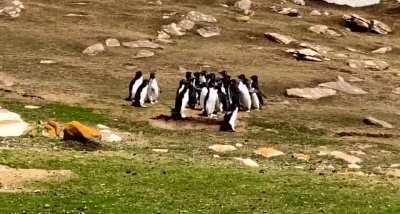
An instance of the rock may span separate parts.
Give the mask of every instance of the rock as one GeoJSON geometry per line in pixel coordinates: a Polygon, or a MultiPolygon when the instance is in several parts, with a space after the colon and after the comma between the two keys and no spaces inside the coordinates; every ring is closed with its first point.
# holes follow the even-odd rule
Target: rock
{"type": "Polygon", "coordinates": [[[192,21],[188,19],[185,19],[181,20],[178,24],[178,26],[182,29],[186,31],[191,30],[195,27],[195,22],[192,21]]]}
{"type": "Polygon", "coordinates": [[[400,178],[400,170],[398,169],[392,169],[388,170],[385,174],[386,176],[391,177],[400,178]]]}
{"type": "Polygon", "coordinates": [[[22,10],[25,9],[24,5],[21,1],[17,0],[2,0],[4,1],[0,2],[0,17],[3,16],[5,16],[11,18],[18,18],[21,14],[22,10]]]}
{"type": "Polygon", "coordinates": [[[215,154],[214,153],[213,158],[220,158],[220,156],[215,154]]]}
{"type": "Polygon", "coordinates": [[[361,169],[361,166],[357,164],[349,164],[348,167],[350,169],[361,169]]]}
{"type": "Polygon", "coordinates": [[[350,154],[355,155],[362,155],[360,156],[365,155],[366,155],[366,153],[362,151],[358,150],[356,151],[350,151],[350,154]]]}
{"type": "Polygon", "coordinates": [[[344,15],[343,18],[345,22],[345,26],[349,28],[353,31],[362,32],[374,32],[380,34],[387,34],[393,31],[392,30],[388,25],[387,25],[380,21],[376,20],[369,20],[362,17],[356,14],[353,14],[349,15],[344,15]]]}
{"type": "Polygon", "coordinates": [[[279,11],[278,12],[279,14],[286,15],[293,17],[299,17],[300,15],[299,11],[297,9],[291,8],[283,8],[279,11]]]}
{"type": "Polygon", "coordinates": [[[218,20],[214,17],[210,15],[204,14],[200,12],[195,11],[191,11],[186,15],[186,19],[190,20],[194,22],[201,22],[216,23],[217,21],[218,20]]]}
{"type": "Polygon", "coordinates": [[[382,120],[377,119],[373,117],[370,116],[363,119],[363,120],[365,124],[370,125],[379,126],[379,127],[391,129],[395,127],[391,124],[382,120]]]}
{"type": "Polygon", "coordinates": [[[292,0],[293,3],[298,5],[305,6],[306,5],[305,0],[292,0]]]}
{"type": "Polygon", "coordinates": [[[261,148],[260,148],[254,151],[255,154],[260,155],[267,158],[270,158],[284,155],[284,153],[280,151],[270,147],[263,147],[261,148]]]}
{"type": "Polygon", "coordinates": [[[134,59],[145,58],[151,57],[155,55],[155,53],[151,51],[147,50],[139,50],[133,57],[134,59]]]}
{"type": "Polygon", "coordinates": [[[400,164],[392,164],[391,163],[390,168],[400,168],[400,164]]]}
{"type": "Polygon", "coordinates": [[[278,43],[287,45],[293,42],[295,42],[298,41],[293,38],[289,36],[282,35],[277,33],[272,33],[268,32],[264,34],[266,38],[267,38],[278,43]]]}
{"type": "Polygon", "coordinates": [[[48,65],[53,64],[57,64],[58,62],[54,60],[50,60],[48,59],[46,60],[42,60],[38,63],[43,64],[47,64],[48,65]]]}
{"type": "Polygon", "coordinates": [[[378,71],[386,70],[390,67],[388,63],[382,60],[354,60],[352,59],[348,61],[348,65],[352,68],[357,69],[366,69],[378,71]]]}
{"type": "Polygon", "coordinates": [[[235,19],[238,21],[242,22],[246,22],[250,21],[250,16],[237,16],[235,19]]]}
{"type": "Polygon", "coordinates": [[[296,88],[288,89],[286,90],[286,94],[291,97],[295,97],[308,99],[315,100],[322,98],[336,95],[336,91],[331,89],[318,87],[316,88],[296,88]]]}
{"type": "Polygon", "coordinates": [[[103,52],[105,51],[105,48],[103,44],[101,43],[97,43],[95,44],[90,46],[86,48],[83,52],[83,54],[90,55],[88,56],[93,56],[103,52]]]}
{"type": "Polygon", "coordinates": [[[363,51],[350,47],[345,47],[345,49],[351,52],[358,53],[363,53],[363,51]]]}
{"type": "Polygon", "coordinates": [[[363,160],[355,156],[349,155],[343,152],[339,151],[334,151],[330,153],[330,155],[337,159],[339,159],[344,161],[350,164],[355,164],[363,162],[361,161],[363,160]]]}
{"type": "Polygon", "coordinates": [[[298,49],[300,50],[291,49],[287,50],[288,53],[292,53],[294,57],[298,60],[303,60],[320,62],[324,59],[321,54],[320,55],[317,51],[310,49],[307,48],[303,49],[298,49]]]}
{"type": "Polygon", "coordinates": [[[101,134],[99,130],[88,127],[84,125],[77,121],[72,121],[72,122],[65,124],[64,131],[64,140],[71,140],[78,141],[83,143],[94,142],[99,142],[101,139],[101,134]]]}
{"type": "Polygon", "coordinates": [[[115,133],[113,132],[109,129],[102,129],[101,131],[100,129],[101,137],[101,141],[108,143],[119,142],[123,141],[122,140],[122,137],[121,137],[115,133]]]}
{"type": "Polygon", "coordinates": [[[372,53],[379,54],[384,54],[388,52],[392,51],[392,47],[390,46],[385,47],[379,48],[373,51],[372,52],[372,53]]]}
{"type": "Polygon", "coordinates": [[[244,165],[250,167],[255,168],[259,167],[259,164],[253,160],[249,158],[244,159],[242,158],[233,158],[236,160],[240,162],[244,165]]]}
{"type": "Polygon", "coordinates": [[[114,38],[109,38],[105,40],[105,43],[107,47],[117,47],[121,46],[120,42],[118,42],[120,41],[114,38]]]}
{"type": "Polygon", "coordinates": [[[324,34],[336,37],[340,37],[342,35],[338,33],[337,32],[329,28],[328,26],[324,25],[314,25],[310,27],[309,26],[308,30],[315,33],[320,34],[324,34]]]}
{"type": "Polygon", "coordinates": [[[54,138],[58,138],[60,135],[62,130],[60,125],[57,122],[53,121],[49,121],[45,123],[43,127],[42,135],[46,137],[54,138]]]}
{"type": "Polygon", "coordinates": [[[379,34],[388,34],[388,33],[392,32],[392,30],[389,26],[382,22],[377,20],[371,20],[371,31],[379,34]]]}
{"type": "Polygon", "coordinates": [[[331,48],[319,45],[318,45],[307,43],[303,42],[305,43],[300,43],[299,46],[302,47],[311,49],[317,51],[317,52],[325,55],[329,53],[328,52],[332,51],[332,49],[331,48]]]}
{"type": "Polygon", "coordinates": [[[345,81],[343,77],[339,76],[338,79],[338,81],[334,82],[332,82],[322,83],[317,86],[322,87],[323,87],[332,89],[343,92],[348,94],[359,95],[367,94],[368,92],[365,91],[360,88],[353,86],[347,82],[345,81]]]}
{"type": "Polygon", "coordinates": [[[23,107],[26,109],[31,109],[32,110],[39,109],[42,107],[38,106],[31,105],[27,105],[23,107]]]}
{"type": "Polygon", "coordinates": [[[172,37],[170,35],[163,31],[158,31],[157,39],[169,39],[172,37]]]}
{"type": "Polygon", "coordinates": [[[317,10],[313,10],[310,14],[312,16],[320,16],[323,14],[321,12],[317,10]]]}
{"type": "Polygon", "coordinates": [[[252,4],[251,0],[242,0],[235,2],[234,7],[238,10],[247,14],[246,12],[250,11],[252,6],[252,4]]]}
{"type": "Polygon", "coordinates": [[[393,89],[392,93],[395,94],[400,95],[400,87],[393,89]]]}
{"type": "Polygon", "coordinates": [[[238,148],[244,147],[243,146],[243,144],[239,143],[237,143],[234,145],[238,148]]]}
{"type": "Polygon", "coordinates": [[[186,34],[184,30],[175,23],[172,23],[168,25],[163,25],[162,28],[163,31],[171,35],[178,36],[182,36],[186,34]]]}
{"type": "Polygon", "coordinates": [[[363,82],[364,80],[357,77],[352,76],[348,78],[348,81],[351,82],[363,82]]]}
{"type": "Polygon", "coordinates": [[[344,5],[352,7],[362,7],[369,6],[377,4],[381,3],[380,2],[380,0],[322,0],[328,3],[330,3],[338,5],[344,5]]]}
{"type": "Polygon", "coordinates": [[[215,36],[219,36],[221,33],[221,31],[219,27],[215,26],[207,26],[209,27],[204,27],[197,30],[198,34],[205,38],[213,37],[215,36]]]}
{"type": "Polygon", "coordinates": [[[216,152],[221,153],[231,152],[237,150],[237,148],[231,145],[226,145],[216,144],[214,145],[213,145],[209,147],[208,148],[216,152]]]}
{"type": "Polygon", "coordinates": [[[138,41],[124,42],[121,44],[125,47],[132,48],[143,48],[158,49],[162,49],[164,48],[160,45],[156,43],[152,42],[148,40],[136,40],[138,41]]]}
{"type": "Polygon", "coordinates": [[[292,156],[298,160],[305,161],[309,161],[311,157],[310,156],[310,155],[301,154],[299,153],[294,153],[296,154],[292,154],[294,155],[292,156]]]}
{"type": "Polygon", "coordinates": [[[169,150],[167,149],[152,149],[153,152],[160,153],[168,153],[169,150]]]}
{"type": "Polygon", "coordinates": [[[17,114],[9,111],[5,109],[0,109],[0,137],[17,137],[22,135],[28,131],[28,124],[21,119],[20,115],[17,114]]]}

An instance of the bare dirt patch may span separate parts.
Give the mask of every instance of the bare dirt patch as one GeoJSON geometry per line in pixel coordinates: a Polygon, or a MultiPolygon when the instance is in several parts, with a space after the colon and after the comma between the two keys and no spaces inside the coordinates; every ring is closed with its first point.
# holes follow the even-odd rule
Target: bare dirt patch
{"type": "Polygon", "coordinates": [[[0,164],[0,192],[27,192],[34,191],[25,185],[33,182],[42,181],[54,181],[61,182],[66,181],[78,176],[69,170],[54,170],[32,169],[19,169],[11,168],[0,164]]]}

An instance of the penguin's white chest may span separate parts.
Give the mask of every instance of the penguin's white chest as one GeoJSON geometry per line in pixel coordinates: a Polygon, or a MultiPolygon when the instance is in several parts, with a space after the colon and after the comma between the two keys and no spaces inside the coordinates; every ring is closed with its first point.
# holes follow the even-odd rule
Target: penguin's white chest
{"type": "Polygon", "coordinates": [[[135,95],[139,87],[142,85],[143,81],[143,77],[140,77],[140,78],[136,80],[132,88],[132,95],[135,95]]]}

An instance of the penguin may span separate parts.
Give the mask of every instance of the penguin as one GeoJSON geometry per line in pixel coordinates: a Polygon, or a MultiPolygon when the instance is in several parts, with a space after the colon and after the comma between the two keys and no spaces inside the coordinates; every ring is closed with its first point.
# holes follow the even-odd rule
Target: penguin
{"type": "Polygon", "coordinates": [[[208,88],[208,92],[206,97],[205,98],[204,103],[204,107],[203,112],[204,116],[212,117],[216,109],[215,108],[217,104],[218,100],[218,90],[216,85],[214,84],[216,83],[211,82],[209,87],[208,88]]]}
{"type": "Polygon", "coordinates": [[[186,118],[185,111],[187,104],[188,106],[189,96],[189,90],[188,84],[185,80],[181,80],[180,83],[179,87],[177,91],[177,96],[175,102],[175,107],[173,110],[173,117],[176,119],[182,119],[186,118]]]}
{"type": "Polygon", "coordinates": [[[148,99],[151,104],[157,103],[158,101],[160,92],[157,80],[154,72],[150,73],[150,75],[148,89],[148,99]]]}
{"type": "Polygon", "coordinates": [[[201,83],[206,83],[207,81],[206,77],[207,75],[207,71],[203,70],[200,74],[199,81],[201,83]]]}
{"type": "Polygon", "coordinates": [[[217,108],[217,112],[225,112],[229,110],[229,106],[230,106],[228,95],[226,90],[223,84],[222,80],[220,80],[217,85],[218,93],[218,100],[216,110],[217,108]]]}
{"type": "Polygon", "coordinates": [[[238,88],[240,93],[240,103],[243,108],[244,111],[249,112],[250,112],[252,105],[251,101],[251,97],[248,86],[247,87],[248,81],[243,74],[239,76],[238,88]]]}
{"type": "Polygon", "coordinates": [[[201,83],[200,86],[201,90],[199,100],[200,109],[203,111],[205,106],[205,100],[208,93],[208,88],[207,88],[205,83],[201,83]]]}
{"type": "Polygon", "coordinates": [[[260,91],[258,76],[256,75],[254,75],[250,77],[251,81],[252,79],[251,88],[253,88],[256,94],[259,101],[260,108],[265,105],[264,100],[264,96],[261,90],[260,91]]]}
{"type": "Polygon", "coordinates": [[[133,105],[137,107],[147,107],[144,104],[147,98],[148,92],[149,80],[145,79],[146,80],[143,80],[141,85],[139,86],[137,90],[134,98],[133,105]]]}
{"type": "Polygon", "coordinates": [[[143,75],[141,71],[137,71],[135,74],[135,75],[131,81],[130,80],[129,89],[129,96],[124,100],[131,101],[133,99],[136,93],[137,88],[142,84],[143,79],[143,75]]]}
{"type": "Polygon", "coordinates": [[[240,92],[238,87],[238,83],[236,80],[232,80],[230,84],[230,89],[232,96],[232,102],[230,106],[229,105],[229,110],[225,112],[224,119],[222,122],[220,127],[220,131],[233,132],[235,132],[236,122],[238,115],[240,104],[240,92]]]}
{"type": "Polygon", "coordinates": [[[197,95],[196,90],[194,84],[195,84],[195,80],[192,75],[192,72],[186,72],[186,81],[188,84],[189,95],[189,99],[188,104],[189,108],[194,109],[195,109],[197,102],[197,95]]]}

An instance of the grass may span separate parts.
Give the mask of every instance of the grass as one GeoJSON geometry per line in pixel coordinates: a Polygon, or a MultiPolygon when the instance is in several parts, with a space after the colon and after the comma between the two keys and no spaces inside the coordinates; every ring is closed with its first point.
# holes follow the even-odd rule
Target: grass
{"type": "Polygon", "coordinates": [[[398,187],[363,178],[351,180],[338,177],[316,176],[307,172],[295,171],[251,170],[210,166],[205,164],[174,160],[153,162],[134,156],[130,158],[110,157],[72,152],[57,154],[25,152],[19,151],[0,151],[0,164],[6,164],[15,167],[22,167],[54,169],[69,169],[80,175],[79,179],[60,184],[49,183],[45,184],[37,184],[35,186],[48,188],[48,192],[17,194],[0,194],[0,213],[21,213],[25,211],[29,213],[135,213],[395,213],[399,211],[398,187]]]}

